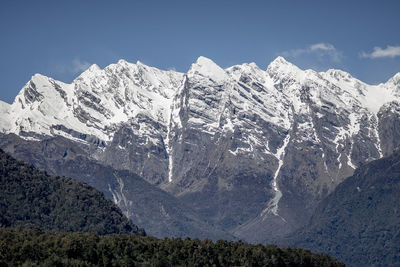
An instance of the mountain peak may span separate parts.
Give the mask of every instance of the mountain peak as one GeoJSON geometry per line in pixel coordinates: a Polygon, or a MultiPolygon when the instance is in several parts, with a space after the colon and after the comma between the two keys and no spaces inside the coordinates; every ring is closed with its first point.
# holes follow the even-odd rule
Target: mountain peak
{"type": "Polygon", "coordinates": [[[291,63],[287,61],[284,57],[280,56],[276,57],[271,63],[271,64],[275,63],[273,64],[291,64],[291,63]]]}
{"type": "Polygon", "coordinates": [[[34,74],[31,78],[31,80],[44,79],[48,79],[48,77],[39,73],[34,74]]]}
{"type": "Polygon", "coordinates": [[[203,56],[199,56],[195,63],[196,64],[204,66],[218,65],[215,62],[208,58],[203,56]]]}
{"type": "Polygon", "coordinates": [[[91,72],[99,70],[101,70],[99,66],[96,64],[92,64],[87,70],[91,72]]]}
{"type": "Polygon", "coordinates": [[[197,60],[191,67],[188,73],[189,75],[198,74],[202,76],[207,77],[217,82],[221,82],[229,78],[228,74],[223,69],[210,59],[206,58],[207,57],[200,56],[197,60]]]}
{"type": "Polygon", "coordinates": [[[293,64],[285,59],[284,57],[280,56],[279,56],[276,58],[268,65],[267,70],[269,69],[284,68],[294,68],[298,69],[298,67],[293,64]]]}
{"type": "Polygon", "coordinates": [[[303,80],[305,75],[305,72],[300,69],[295,65],[289,62],[281,56],[279,56],[269,64],[266,71],[270,76],[271,77],[275,77],[274,79],[280,79],[276,77],[284,76],[287,76],[296,77],[301,80],[303,80]]]}
{"type": "Polygon", "coordinates": [[[396,85],[400,85],[400,72],[399,72],[397,73],[393,76],[393,77],[388,80],[388,82],[390,82],[396,85]]]}
{"type": "Polygon", "coordinates": [[[119,59],[117,63],[119,65],[125,65],[129,63],[128,61],[127,63],[127,61],[123,59],[119,59]]]}
{"type": "Polygon", "coordinates": [[[137,68],[145,69],[147,70],[151,69],[155,69],[155,68],[145,64],[146,63],[140,62],[142,61],[137,60],[136,65],[137,68]]]}
{"type": "Polygon", "coordinates": [[[40,89],[44,89],[42,87],[43,84],[47,84],[49,80],[53,80],[52,79],[44,75],[37,73],[36,72],[26,84],[23,89],[23,90],[19,91],[21,92],[28,87],[32,87],[32,83],[35,88],[38,87],[39,91],[40,89]]]}
{"type": "Polygon", "coordinates": [[[255,62],[251,62],[249,63],[248,64],[248,65],[254,68],[259,68],[257,64],[255,62]]]}
{"type": "Polygon", "coordinates": [[[101,71],[101,68],[96,64],[92,64],[92,65],[78,76],[75,80],[79,79],[80,78],[87,77],[91,77],[96,73],[99,71],[101,71]]]}

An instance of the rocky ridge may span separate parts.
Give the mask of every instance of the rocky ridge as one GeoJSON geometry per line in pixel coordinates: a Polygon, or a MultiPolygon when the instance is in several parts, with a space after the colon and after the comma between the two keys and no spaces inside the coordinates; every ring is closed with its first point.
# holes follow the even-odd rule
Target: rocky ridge
{"type": "Polygon", "coordinates": [[[77,144],[89,159],[118,170],[127,170],[137,174],[150,183],[168,192],[193,208],[194,212],[211,224],[230,232],[243,239],[255,242],[262,242],[273,236],[285,234],[304,224],[317,204],[361,164],[391,153],[398,145],[400,83],[398,74],[385,83],[377,85],[369,85],[340,70],[321,72],[300,69],[280,56],[263,71],[254,63],[237,65],[224,70],[208,58],[200,57],[185,74],[153,68],[140,63],[132,64],[122,60],[103,69],[93,65],[69,85],[40,75],[33,76],[16,98],[13,104],[0,103],[0,109],[3,115],[0,121],[1,131],[5,134],[15,134],[31,142],[39,142],[59,135],[77,144]]]}

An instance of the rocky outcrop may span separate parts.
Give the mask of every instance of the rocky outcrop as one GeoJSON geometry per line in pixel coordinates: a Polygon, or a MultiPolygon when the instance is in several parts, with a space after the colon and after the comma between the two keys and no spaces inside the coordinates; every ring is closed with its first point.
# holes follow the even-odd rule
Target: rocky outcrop
{"type": "Polygon", "coordinates": [[[382,153],[386,156],[390,155],[395,149],[400,147],[400,104],[398,101],[394,101],[384,105],[380,110],[378,114],[379,122],[379,131],[380,137],[379,135],[381,141],[382,153]]]}

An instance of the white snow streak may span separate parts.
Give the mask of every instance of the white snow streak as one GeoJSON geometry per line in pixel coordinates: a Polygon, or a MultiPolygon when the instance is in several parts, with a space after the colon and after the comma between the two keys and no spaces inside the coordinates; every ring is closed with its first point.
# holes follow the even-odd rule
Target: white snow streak
{"type": "Polygon", "coordinates": [[[123,191],[124,189],[124,183],[122,179],[118,177],[116,177],[117,181],[119,185],[119,190],[115,190],[113,191],[110,185],[111,184],[108,184],[109,190],[111,193],[112,194],[114,203],[122,209],[120,210],[123,210],[125,216],[126,216],[129,218],[132,214],[128,208],[128,207],[132,205],[132,201],[129,201],[126,197],[123,191]]]}
{"type": "MultiPolygon", "coordinates": [[[[375,123],[377,124],[372,127],[372,128],[376,137],[377,141],[375,145],[377,149],[379,154],[379,158],[382,158],[383,156],[383,154],[381,146],[381,142],[378,130],[378,123],[375,123]]],[[[378,120],[376,114],[373,114],[374,117],[375,115],[376,121],[378,120]]]]}
{"type": "Polygon", "coordinates": [[[347,160],[347,165],[354,169],[358,168],[352,163],[352,160],[350,156],[353,149],[353,143],[351,143],[350,151],[349,154],[346,154],[347,160]]]}
{"type": "Polygon", "coordinates": [[[283,166],[283,161],[285,154],[285,150],[290,140],[290,132],[285,138],[283,142],[283,144],[277,151],[275,155],[279,162],[278,163],[278,167],[276,171],[275,172],[272,183],[273,190],[275,191],[275,195],[273,199],[269,201],[267,208],[262,211],[261,216],[263,216],[268,213],[271,213],[275,215],[275,216],[279,216],[278,211],[278,204],[282,196],[282,193],[279,188],[277,180],[280,171],[282,166],[283,166]]]}
{"type": "Polygon", "coordinates": [[[169,161],[168,170],[169,170],[168,177],[168,182],[172,183],[170,182],[172,182],[173,168],[173,159],[171,154],[171,150],[170,152],[168,152],[169,157],[169,161]]]}

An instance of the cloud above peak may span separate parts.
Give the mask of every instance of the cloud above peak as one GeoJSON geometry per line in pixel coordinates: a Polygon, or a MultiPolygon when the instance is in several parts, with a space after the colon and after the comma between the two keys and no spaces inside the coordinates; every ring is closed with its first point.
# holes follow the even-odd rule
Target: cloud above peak
{"type": "Polygon", "coordinates": [[[360,55],[361,58],[369,58],[373,59],[380,58],[394,58],[398,56],[400,56],[400,46],[389,46],[389,44],[386,48],[376,47],[374,47],[372,52],[371,53],[361,52],[360,55]]]}
{"type": "Polygon", "coordinates": [[[76,59],[73,59],[70,69],[73,73],[78,73],[84,71],[90,67],[92,65],[89,62],[80,60],[79,58],[74,58],[76,59]]]}
{"type": "Polygon", "coordinates": [[[341,62],[342,58],[343,57],[341,52],[336,49],[333,45],[329,43],[325,43],[321,42],[322,43],[317,43],[307,46],[309,47],[303,48],[294,49],[287,51],[281,52],[280,55],[281,55],[288,58],[296,58],[302,56],[315,56],[319,58],[326,58],[336,63],[337,63],[341,62]]]}
{"type": "Polygon", "coordinates": [[[67,75],[74,75],[79,74],[84,71],[88,69],[91,65],[90,63],[77,57],[66,63],[61,63],[56,66],[55,67],[55,72],[56,74],[67,75]]]}

